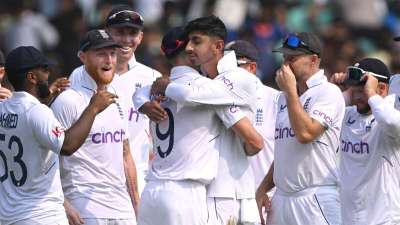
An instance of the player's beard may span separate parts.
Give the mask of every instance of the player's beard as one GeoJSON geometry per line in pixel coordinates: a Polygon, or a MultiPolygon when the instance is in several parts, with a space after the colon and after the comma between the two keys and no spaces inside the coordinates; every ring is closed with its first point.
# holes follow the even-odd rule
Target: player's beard
{"type": "Polygon", "coordinates": [[[46,98],[50,95],[50,91],[48,83],[44,81],[39,81],[37,84],[37,89],[38,97],[42,99],[46,98]]]}
{"type": "Polygon", "coordinates": [[[370,106],[367,104],[363,107],[361,107],[357,106],[357,112],[362,115],[364,115],[368,114],[371,110],[370,106]]]}

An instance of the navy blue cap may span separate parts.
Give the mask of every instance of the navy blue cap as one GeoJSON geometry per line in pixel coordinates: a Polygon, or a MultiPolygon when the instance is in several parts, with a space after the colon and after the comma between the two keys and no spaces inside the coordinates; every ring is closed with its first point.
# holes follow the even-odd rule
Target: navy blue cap
{"type": "Polygon", "coordinates": [[[144,22],[143,18],[139,13],[135,12],[131,6],[127,5],[117,5],[110,11],[106,19],[106,27],[130,27],[134,28],[141,29],[143,28],[144,22]]]}
{"type": "Polygon", "coordinates": [[[34,68],[45,67],[55,64],[55,62],[49,59],[39,50],[32,46],[22,46],[14,49],[7,55],[5,62],[5,68],[6,72],[10,75],[16,73],[24,72],[34,68]]]}
{"type": "Polygon", "coordinates": [[[258,51],[254,45],[247,41],[243,40],[238,40],[230,42],[225,46],[225,50],[233,50],[238,59],[243,57],[253,61],[257,61],[258,59],[258,51]]]}
{"type": "Polygon", "coordinates": [[[80,42],[80,45],[79,50],[84,52],[91,49],[97,49],[109,47],[121,47],[120,45],[115,42],[112,38],[105,30],[99,29],[94,29],[96,30],[91,30],[87,32],[80,42]]]}
{"type": "Polygon", "coordinates": [[[187,41],[185,38],[184,33],[184,28],[180,26],[179,27],[175,27],[170,29],[165,35],[162,40],[161,47],[161,49],[165,55],[169,58],[174,56],[180,52],[186,47],[187,41]]]}

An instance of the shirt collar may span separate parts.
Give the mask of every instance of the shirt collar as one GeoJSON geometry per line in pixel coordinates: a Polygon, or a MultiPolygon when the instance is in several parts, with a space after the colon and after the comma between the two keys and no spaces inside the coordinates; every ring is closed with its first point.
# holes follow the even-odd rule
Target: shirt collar
{"type": "Polygon", "coordinates": [[[85,89],[93,91],[97,90],[97,85],[93,78],[90,76],[86,70],[85,66],[83,64],[81,72],[82,73],[81,76],[82,78],[80,82],[80,87],[84,88],[85,89]]]}
{"type": "Polygon", "coordinates": [[[176,66],[171,69],[170,79],[175,80],[173,79],[177,79],[183,76],[187,76],[188,74],[192,74],[194,73],[199,75],[198,71],[191,67],[187,66],[176,66]]]}
{"type": "Polygon", "coordinates": [[[41,103],[38,99],[29,93],[24,91],[15,91],[12,93],[12,97],[10,99],[12,102],[13,100],[20,101],[18,100],[23,98],[26,99],[30,102],[35,103],[41,103]]]}
{"type": "Polygon", "coordinates": [[[316,73],[311,76],[306,82],[308,88],[311,88],[321,84],[327,82],[327,78],[324,74],[324,70],[321,69],[316,73]]]}
{"type": "Polygon", "coordinates": [[[219,60],[217,66],[217,70],[219,74],[223,73],[227,71],[233,70],[237,68],[237,60],[234,51],[227,51],[225,55],[219,60]]]}
{"type": "Polygon", "coordinates": [[[137,61],[136,60],[134,53],[128,63],[129,68],[127,69],[129,70],[136,66],[137,61]]]}

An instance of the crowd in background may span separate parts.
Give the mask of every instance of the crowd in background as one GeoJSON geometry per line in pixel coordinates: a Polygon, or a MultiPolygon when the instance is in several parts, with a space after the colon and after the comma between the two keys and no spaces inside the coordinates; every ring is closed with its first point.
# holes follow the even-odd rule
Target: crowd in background
{"type": "Polygon", "coordinates": [[[400,1],[394,0],[1,0],[0,5],[0,48],[6,53],[20,45],[32,45],[43,51],[58,62],[58,71],[54,72],[60,76],[68,76],[80,63],[77,55],[79,39],[88,29],[100,27],[113,5],[120,3],[131,4],[143,17],[145,22],[144,37],[143,41],[136,53],[136,58],[141,62],[158,70],[163,74],[167,74],[169,69],[161,54],[160,47],[161,37],[169,28],[183,24],[196,17],[213,14],[221,18],[227,26],[228,32],[228,41],[238,39],[248,40],[256,45],[259,50],[259,68],[258,75],[264,83],[273,86],[275,73],[282,60],[270,51],[279,45],[289,32],[304,31],[314,32],[324,40],[324,49],[322,62],[328,76],[335,72],[344,71],[347,65],[352,64],[362,57],[377,57],[389,65],[392,73],[400,73],[400,45],[392,40],[393,36],[400,36],[400,1]]]}

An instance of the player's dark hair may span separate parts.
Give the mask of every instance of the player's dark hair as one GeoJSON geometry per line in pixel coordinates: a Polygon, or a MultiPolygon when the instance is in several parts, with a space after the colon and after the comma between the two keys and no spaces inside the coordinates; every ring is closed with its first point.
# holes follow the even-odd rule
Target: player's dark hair
{"type": "Polygon", "coordinates": [[[213,36],[218,37],[225,41],[227,35],[227,31],[224,23],[217,17],[213,15],[210,16],[202,17],[195,19],[191,21],[186,25],[184,33],[187,37],[190,33],[197,31],[209,36],[213,36]]]}

